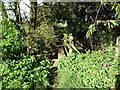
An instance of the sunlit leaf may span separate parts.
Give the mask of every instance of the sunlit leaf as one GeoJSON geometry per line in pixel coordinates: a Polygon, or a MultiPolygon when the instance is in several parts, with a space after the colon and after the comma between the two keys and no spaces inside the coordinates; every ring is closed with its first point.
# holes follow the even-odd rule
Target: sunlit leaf
{"type": "Polygon", "coordinates": [[[119,26],[116,20],[108,20],[115,26],[119,26]]]}
{"type": "Polygon", "coordinates": [[[86,37],[88,38],[92,35],[95,30],[96,32],[95,25],[96,24],[92,24],[89,26],[89,30],[87,32],[86,37]]]}

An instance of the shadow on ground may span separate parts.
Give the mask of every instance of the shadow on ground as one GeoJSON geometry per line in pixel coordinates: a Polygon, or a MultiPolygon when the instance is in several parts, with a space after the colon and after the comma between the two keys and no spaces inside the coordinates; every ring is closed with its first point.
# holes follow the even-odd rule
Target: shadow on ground
{"type": "Polygon", "coordinates": [[[114,77],[116,77],[116,81],[115,86],[116,90],[120,90],[120,74],[119,74],[114,77]]]}

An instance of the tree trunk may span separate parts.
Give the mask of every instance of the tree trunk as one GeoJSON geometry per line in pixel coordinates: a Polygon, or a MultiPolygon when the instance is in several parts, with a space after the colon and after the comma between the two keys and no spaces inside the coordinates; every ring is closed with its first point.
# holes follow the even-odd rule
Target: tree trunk
{"type": "Polygon", "coordinates": [[[14,5],[15,9],[13,11],[15,15],[16,19],[17,24],[18,23],[22,23],[22,19],[20,11],[20,7],[19,4],[20,4],[19,0],[16,0],[16,2],[14,2],[14,5]]]}
{"type": "Polygon", "coordinates": [[[4,4],[1,0],[0,2],[2,5],[1,12],[2,10],[2,18],[3,20],[7,20],[8,16],[6,11],[5,8],[4,4]]]}
{"type": "Polygon", "coordinates": [[[33,29],[35,30],[36,29],[36,25],[37,13],[37,0],[35,0],[33,3],[33,0],[30,0],[31,9],[30,10],[30,21],[33,29]]]}

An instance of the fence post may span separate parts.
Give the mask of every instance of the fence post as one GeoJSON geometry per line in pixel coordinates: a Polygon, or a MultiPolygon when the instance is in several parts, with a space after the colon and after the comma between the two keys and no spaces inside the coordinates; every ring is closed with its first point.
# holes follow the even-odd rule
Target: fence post
{"type": "Polygon", "coordinates": [[[114,90],[119,90],[120,88],[120,36],[118,36],[116,40],[116,55],[115,55],[118,61],[118,74],[115,76],[116,80],[115,87],[116,89],[114,90]]]}
{"type": "Polygon", "coordinates": [[[120,57],[120,36],[118,36],[116,40],[116,57],[120,57]]]}
{"type": "MultiPolygon", "coordinates": [[[[1,7],[0,10],[0,65],[3,66],[2,63],[3,65],[2,55],[3,57],[2,50],[2,26],[1,19],[2,21],[2,16],[1,7]]],[[[0,81],[2,84],[2,73],[0,76],[0,81]]],[[[0,90],[2,89],[1,85],[3,84],[0,85],[0,90]]],[[[1,5],[1,1],[0,3],[1,5]]]]}
{"type": "Polygon", "coordinates": [[[115,55],[118,61],[118,73],[120,73],[120,36],[118,36],[116,40],[116,55],[115,55]]]}

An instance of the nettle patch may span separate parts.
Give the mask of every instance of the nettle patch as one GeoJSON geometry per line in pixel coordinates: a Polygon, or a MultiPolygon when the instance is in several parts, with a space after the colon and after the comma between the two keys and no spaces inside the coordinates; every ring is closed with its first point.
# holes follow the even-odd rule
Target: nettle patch
{"type": "Polygon", "coordinates": [[[72,53],[67,57],[65,57],[61,60],[60,61],[58,65],[58,74],[59,82],[58,87],[61,88],[101,88],[114,87],[115,81],[115,76],[117,73],[117,60],[116,60],[114,55],[115,55],[114,47],[111,47],[106,50],[102,51],[92,51],[94,52],[87,51],[86,54],[78,54],[72,53]]]}

